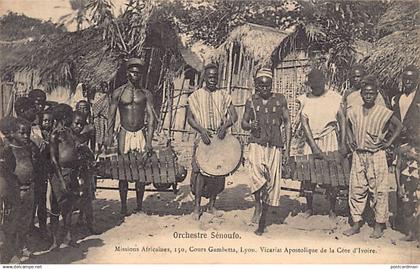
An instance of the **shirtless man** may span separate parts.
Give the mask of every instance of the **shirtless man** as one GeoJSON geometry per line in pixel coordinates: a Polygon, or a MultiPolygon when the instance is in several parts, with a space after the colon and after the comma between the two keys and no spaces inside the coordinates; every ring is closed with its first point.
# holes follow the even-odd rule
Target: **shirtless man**
{"type": "MultiPolygon", "coordinates": [[[[108,135],[105,145],[110,146],[113,140],[117,109],[119,110],[120,120],[120,124],[118,134],[118,154],[125,154],[132,150],[152,152],[152,141],[155,122],[155,118],[153,108],[153,97],[150,91],[142,88],[142,76],[144,69],[144,62],[138,58],[128,59],[127,68],[127,73],[128,83],[120,87],[113,92],[108,117],[108,135]],[[147,128],[144,120],[147,115],[147,128]]],[[[119,185],[121,204],[121,213],[124,217],[128,214],[127,207],[127,203],[128,181],[119,180],[119,185]]],[[[146,185],[136,182],[137,212],[141,212],[145,186],[146,185]]]]}
{"type": "Polygon", "coordinates": [[[93,121],[91,113],[91,106],[89,102],[84,100],[80,100],[76,105],[75,111],[78,111],[84,118],[84,123],[85,121],[84,127],[81,133],[83,133],[85,138],[87,135],[87,141],[84,141],[90,148],[93,151],[95,151],[95,143],[96,145],[95,136],[95,128],[93,124],[93,121]]]}
{"type": "Polygon", "coordinates": [[[73,119],[73,112],[70,106],[63,104],[59,104],[54,109],[54,117],[56,122],[56,126],[51,135],[50,148],[51,159],[54,169],[54,174],[52,178],[52,188],[55,199],[52,199],[52,214],[51,223],[53,235],[53,243],[50,249],[58,248],[57,240],[58,222],[59,213],[63,216],[65,237],[63,247],[76,245],[72,239],[71,226],[71,217],[75,204],[79,197],[79,187],[78,178],[80,170],[80,164],[78,158],[77,139],[70,127],[73,119]]]}

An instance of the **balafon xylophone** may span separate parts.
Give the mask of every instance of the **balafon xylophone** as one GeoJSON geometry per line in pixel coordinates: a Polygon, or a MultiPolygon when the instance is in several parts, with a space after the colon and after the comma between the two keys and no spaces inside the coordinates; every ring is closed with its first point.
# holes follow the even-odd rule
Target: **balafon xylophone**
{"type": "Polygon", "coordinates": [[[326,152],[327,159],[318,159],[312,154],[292,157],[290,164],[292,172],[291,175],[292,179],[300,181],[308,181],[315,184],[336,186],[341,187],[347,187],[349,183],[350,171],[350,166],[348,158],[343,158],[337,150],[333,152],[326,152]]]}
{"type": "Polygon", "coordinates": [[[155,151],[149,156],[137,151],[130,151],[129,153],[120,155],[118,154],[113,154],[99,157],[96,166],[97,175],[101,178],[106,178],[120,180],[125,180],[129,182],[139,182],[147,184],[152,183],[157,190],[165,190],[172,186],[174,187],[174,192],[176,189],[176,184],[183,181],[186,176],[186,172],[185,168],[177,164],[177,156],[171,147],[165,147],[155,151]]]}

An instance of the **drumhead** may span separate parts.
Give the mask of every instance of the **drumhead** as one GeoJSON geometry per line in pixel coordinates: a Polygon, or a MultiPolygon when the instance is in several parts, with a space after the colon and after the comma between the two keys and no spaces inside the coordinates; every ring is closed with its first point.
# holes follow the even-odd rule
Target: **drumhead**
{"type": "Polygon", "coordinates": [[[210,145],[205,145],[202,141],[198,144],[196,152],[196,158],[197,164],[202,172],[210,176],[224,176],[228,175],[232,173],[238,168],[242,158],[242,147],[238,139],[231,134],[227,134],[223,140],[219,139],[216,134],[210,139],[211,141],[210,145]]]}

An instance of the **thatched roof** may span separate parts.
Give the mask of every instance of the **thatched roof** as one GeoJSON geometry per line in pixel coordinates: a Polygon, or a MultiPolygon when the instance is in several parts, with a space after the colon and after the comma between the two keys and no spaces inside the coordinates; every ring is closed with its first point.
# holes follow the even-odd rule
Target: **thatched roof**
{"type": "Polygon", "coordinates": [[[387,9],[385,13],[381,18],[378,24],[378,29],[382,37],[397,31],[403,31],[413,29],[414,25],[415,25],[416,15],[419,11],[420,7],[420,3],[418,0],[410,1],[394,0],[387,9]]]}
{"type": "Polygon", "coordinates": [[[244,51],[244,55],[250,57],[256,62],[258,66],[271,65],[271,56],[276,47],[289,35],[289,33],[271,27],[248,23],[234,29],[228,36],[225,42],[218,47],[209,58],[216,61],[223,61],[227,55],[226,51],[228,51],[232,43],[235,44],[241,44],[244,51]]]}
{"type": "Polygon", "coordinates": [[[368,72],[378,77],[379,80],[383,86],[389,89],[396,89],[399,81],[402,70],[404,67],[410,64],[414,64],[420,67],[420,49],[418,44],[420,43],[420,29],[418,26],[416,29],[408,31],[398,31],[379,39],[371,52],[369,57],[365,59],[365,63],[368,68],[368,72]]]}
{"type": "MultiPolygon", "coordinates": [[[[91,27],[81,31],[64,33],[58,36],[45,37],[40,40],[37,40],[23,44],[0,44],[0,53],[7,56],[0,59],[0,73],[3,75],[8,72],[27,69],[35,69],[39,71],[41,78],[41,84],[48,90],[54,89],[58,86],[62,86],[74,89],[78,82],[86,82],[92,85],[97,85],[102,81],[110,81],[115,75],[123,59],[113,51],[106,51],[107,46],[106,41],[102,39],[102,34],[100,30],[96,28],[91,27]]],[[[178,47],[179,42],[178,37],[175,32],[163,23],[158,22],[151,25],[148,35],[145,41],[146,47],[154,47],[171,51],[174,56],[171,61],[171,65],[179,65],[183,64],[178,47]]]]}

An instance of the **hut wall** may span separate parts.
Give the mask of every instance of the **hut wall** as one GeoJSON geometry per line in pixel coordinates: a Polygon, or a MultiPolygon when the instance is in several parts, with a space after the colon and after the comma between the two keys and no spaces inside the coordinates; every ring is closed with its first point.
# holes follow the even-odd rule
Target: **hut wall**
{"type": "Polygon", "coordinates": [[[11,82],[3,82],[5,83],[1,83],[0,96],[0,118],[2,118],[8,115],[10,98],[12,97],[13,83],[11,82]]]}
{"type": "Polygon", "coordinates": [[[297,97],[304,94],[304,83],[306,79],[306,76],[309,71],[310,66],[309,64],[309,60],[304,52],[296,52],[287,56],[274,70],[274,91],[280,93],[284,95],[288,103],[288,107],[292,124],[292,126],[295,126],[297,122],[297,117],[299,106],[298,108],[297,97]]]}

